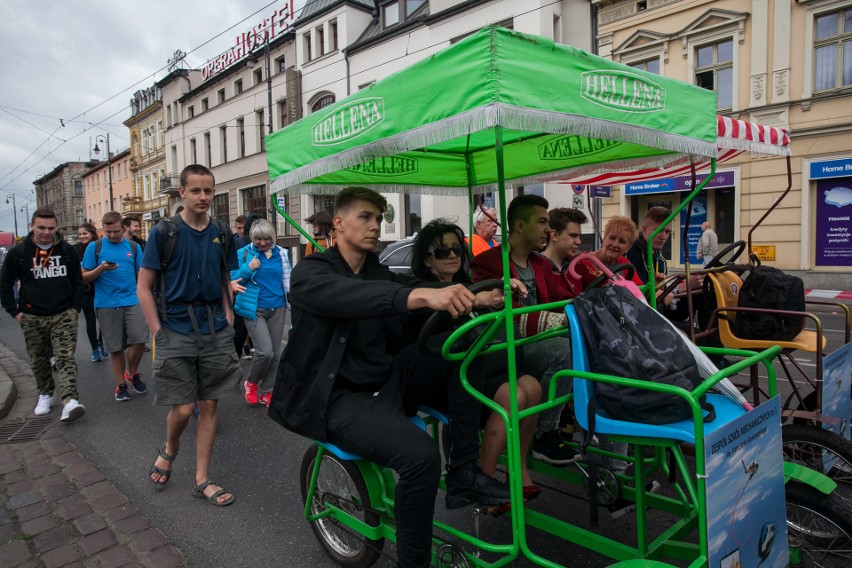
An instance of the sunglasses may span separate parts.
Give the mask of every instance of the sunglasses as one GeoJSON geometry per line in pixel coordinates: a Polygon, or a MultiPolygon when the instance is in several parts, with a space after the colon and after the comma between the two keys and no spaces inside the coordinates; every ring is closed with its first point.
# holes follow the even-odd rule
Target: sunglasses
{"type": "Polygon", "coordinates": [[[463,250],[461,246],[445,247],[437,247],[431,252],[427,254],[430,256],[434,256],[435,259],[442,260],[449,258],[451,252],[455,254],[455,256],[461,258],[463,250]]]}

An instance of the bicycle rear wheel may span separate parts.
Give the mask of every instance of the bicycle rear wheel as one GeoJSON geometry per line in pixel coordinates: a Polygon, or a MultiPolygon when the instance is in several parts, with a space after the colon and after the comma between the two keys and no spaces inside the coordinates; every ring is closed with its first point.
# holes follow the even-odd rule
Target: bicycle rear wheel
{"type": "Polygon", "coordinates": [[[845,568],[852,565],[852,513],[844,501],[833,494],[826,495],[803,483],[791,480],[785,485],[786,495],[787,526],[790,537],[801,541],[802,563],[805,568],[845,568]]]}

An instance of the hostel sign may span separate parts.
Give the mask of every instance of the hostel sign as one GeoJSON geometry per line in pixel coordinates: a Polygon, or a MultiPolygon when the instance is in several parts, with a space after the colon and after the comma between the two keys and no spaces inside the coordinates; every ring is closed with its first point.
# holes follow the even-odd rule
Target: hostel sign
{"type": "Polygon", "coordinates": [[[246,32],[242,33],[235,38],[234,46],[207,62],[202,69],[202,80],[207,80],[248,56],[254,50],[264,45],[267,40],[271,41],[288,30],[294,19],[293,0],[287,0],[282,8],[273,10],[270,15],[262,20],[246,32]]]}

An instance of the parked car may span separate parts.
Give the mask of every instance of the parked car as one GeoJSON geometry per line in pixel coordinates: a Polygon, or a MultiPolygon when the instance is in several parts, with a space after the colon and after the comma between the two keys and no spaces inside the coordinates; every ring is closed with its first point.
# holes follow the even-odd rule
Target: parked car
{"type": "Polygon", "coordinates": [[[390,268],[390,270],[396,273],[409,273],[410,271],[415,235],[399,241],[389,244],[379,255],[379,261],[390,268]]]}

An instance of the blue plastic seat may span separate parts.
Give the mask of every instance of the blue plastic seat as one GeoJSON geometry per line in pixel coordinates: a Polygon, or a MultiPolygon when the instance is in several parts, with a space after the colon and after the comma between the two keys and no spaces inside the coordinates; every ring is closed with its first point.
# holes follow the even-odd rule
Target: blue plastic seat
{"type": "MultiPolygon", "coordinates": [[[[596,404],[595,433],[653,438],[671,439],[695,444],[695,429],[693,420],[689,419],[667,424],[655,425],[612,419],[596,404]]],[[[573,304],[569,304],[565,307],[571,334],[573,369],[589,372],[588,348],[573,304]]],[[[740,405],[725,395],[715,394],[707,394],[707,402],[715,408],[716,417],[712,422],[704,423],[704,435],[746,413],[740,405]]],[[[573,378],[574,410],[576,418],[581,427],[588,431],[588,401],[595,395],[595,381],[573,378]]]]}
{"type": "Polygon", "coordinates": [[[420,406],[419,411],[434,418],[445,425],[449,425],[449,420],[447,415],[443,412],[428,406],[420,406]]]}
{"type": "MultiPolygon", "coordinates": [[[[348,452],[329,442],[321,442],[314,440],[314,443],[320,446],[340,459],[344,460],[355,461],[364,459],[354,453],[348,452]]],[[[427,426],[424,420],[419,416],[416,415],[408,418],[414,424],[422,430],[426,431],[427,426]]]]}

